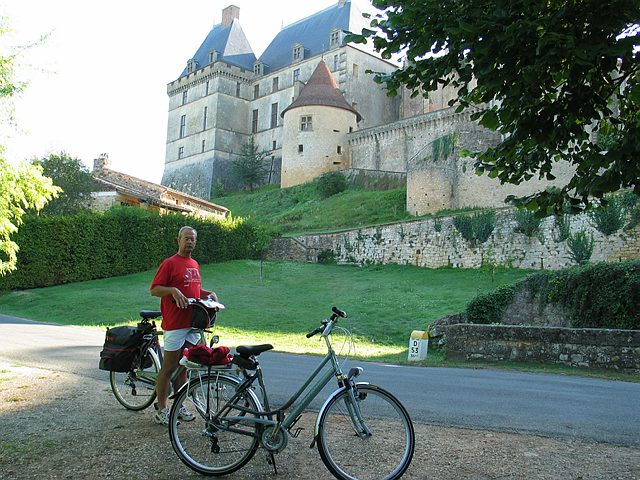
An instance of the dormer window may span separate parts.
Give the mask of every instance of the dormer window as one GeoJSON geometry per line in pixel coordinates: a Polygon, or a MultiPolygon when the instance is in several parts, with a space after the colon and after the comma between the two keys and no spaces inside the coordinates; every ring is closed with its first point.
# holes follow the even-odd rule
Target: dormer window
{"type": "Polygon", "coordinates": [[[341,43],[341,32],[339,29],[335,29],[331,31],[330,36],[330,48],[338,47],[341,43]]]}
{"type": "Polygon", "coordinates": [[[187,64],[187,74],[194,72],[197,68],[197,64],[195,60],[194,59],[190,59],[187,64]]]}
{"type": "Polygon", "coordinates": [[[216,49],[212,49],[209,53],[209,59],[208,63],[211,64],[215,63],[218,59],[218,53],[216,49]]]}
{"type": "Polygon", "coordinates": [[[292,56],[293,62],[301,61],[304,57],[304,48],[302,44],[294,44],[292,52],[292,56]]]}
{"type": "Polygon", "coordinates": [[[264,71],[264,63],[259,61],[256,61],[254,64],[253,68],[253,72],[255,76],[259,76],[263,75],[264,71]]]}

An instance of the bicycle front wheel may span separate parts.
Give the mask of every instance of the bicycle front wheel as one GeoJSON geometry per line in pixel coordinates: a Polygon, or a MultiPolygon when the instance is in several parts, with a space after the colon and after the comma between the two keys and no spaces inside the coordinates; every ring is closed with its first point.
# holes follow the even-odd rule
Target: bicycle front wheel
{"type": "Polygon", "coordinates": [[[319,414],[317,445],[323,463],[336,478],[365,480],[372,479],[399,479],[409,467],[413,454],[415,439],[413,425],[405,408],[392,394],[376,386],[363,384],[354,387],[355,404],[347,390],[338,393],[319,414]]]}
{"type": "Polygon", "coordinates": [[[156,352],[150,348],[147,352],[145,358],[141,359],[139,366],[128,372],[110,372],[110,382],[112,390],[118,402],[128,409],[137,411],[145,409],[153,403],[156,397],[155,385],[158,373],[161,367],[159,358],[156,352]],[[146,369],[143,367],[149,365],[146,369]]]}
{"type": "Polygon", "coordinates": [[[244,419],[255,418],[261,409],[259,402],[251,390],[247,390],[232,404],[225,408],[226,404],[232,399],[241,381],[233,376],[213,375],[190,379],[190,385],[179,393],[172,406],[170,415],[169,432],[172,445],[179,458],[190,468],[203,475],[216,476],[226,475],[243,467],[254,455],[258,446],[258,424],[254,421],[244,419]],[[179,411],[184,408],[196,416],[191,422],[180,419],[179,411]],[[217,420],[211,419],[221,408],[223,415],[217,420]]]}

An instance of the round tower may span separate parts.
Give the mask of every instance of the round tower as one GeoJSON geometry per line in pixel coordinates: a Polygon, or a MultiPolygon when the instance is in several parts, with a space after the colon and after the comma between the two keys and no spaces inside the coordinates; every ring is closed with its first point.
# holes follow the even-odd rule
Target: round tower
{"type": "Polygon", "coordinates": [[[306,85],[302,88],[298,97],[282,112],[283,122],[282,164],[281,187],[288,187],[307,182],[327,172],[350,168],[350,159],[347,142],[347,134],[355,130],[361,116],[345,99],[330,71],[324,61],[320,61],[306,85]]]}

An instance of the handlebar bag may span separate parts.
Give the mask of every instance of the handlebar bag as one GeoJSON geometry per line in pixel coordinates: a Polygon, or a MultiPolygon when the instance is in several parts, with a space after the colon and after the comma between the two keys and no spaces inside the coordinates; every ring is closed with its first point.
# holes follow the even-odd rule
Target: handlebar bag
{"type": "Polygon", "coordinates": [[[200,329],[203,330],[210,327],[214,324],[216,316],[216,309],[211,309],[206,307],[200,303],[195,303],[191,305],[192,311],[192,315],[191,324],[192,328],[200,329]]]}
{"type": "Polygon", "coordinates": [[[140,352],[140,348],[143,342],[143,333],[142,329],[129,326],[121,326],[107,329],[103,349],[100,353],[99,369],[118,372],[127,372],[131,370],[138,359],[140,352]]]}

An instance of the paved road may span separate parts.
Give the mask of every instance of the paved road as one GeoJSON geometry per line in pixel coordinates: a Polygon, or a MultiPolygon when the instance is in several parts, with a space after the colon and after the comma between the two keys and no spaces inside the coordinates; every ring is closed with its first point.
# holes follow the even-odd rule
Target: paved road
{"type": "MultiPolygon", "coordinates": [[[[377,363],[347,362],[347,368],[355,363],[364,367],[363,381],[370,381],[392,391],[402,400],[415,421],[445,425],[502,431],[512,431],[558,437],[567,437],[640,447],[640,384],[554,375],[522,373],[485,369],[472,369],[401,367],[377,363]]],[[[104,330],[46,324],[0,315],[0,359],[24,365],[64,371],[106,380],[108,374],[97,369],[98,357],[104,337],[104,330]]],[[[260,357],[274,406],[283,403],[318,363],[318,357],[267,352],[260,357]]],[[[320,399],[311,408],[320,408],[320,399]]]]}

